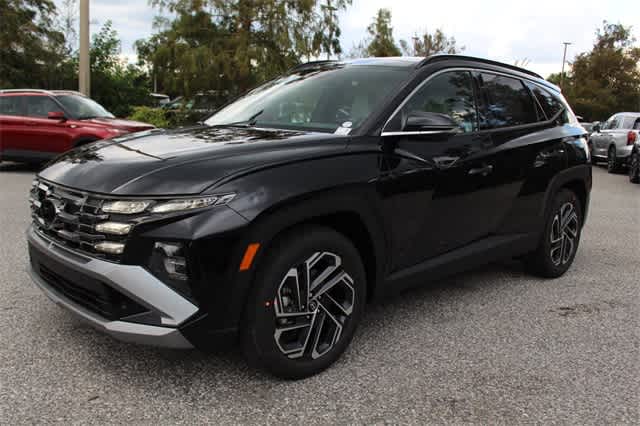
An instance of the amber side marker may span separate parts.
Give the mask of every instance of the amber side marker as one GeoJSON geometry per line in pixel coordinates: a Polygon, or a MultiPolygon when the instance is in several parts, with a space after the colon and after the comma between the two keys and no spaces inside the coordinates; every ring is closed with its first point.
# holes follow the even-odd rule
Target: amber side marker
{"type": "Polygon", "coordinates": [[[251,266],[256,253],[260,247],[260,243],[250,243],[247,247],[240,265],[239,270],[244,271],[250,269],[251,266]]]}

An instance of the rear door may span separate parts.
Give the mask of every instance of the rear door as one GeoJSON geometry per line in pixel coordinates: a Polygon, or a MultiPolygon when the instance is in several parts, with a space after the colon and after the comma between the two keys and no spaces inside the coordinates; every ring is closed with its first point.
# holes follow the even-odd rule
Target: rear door
{"type": "Polygon", "coordinates": [[[69,124],[65,121],[48,118],[48,112],[64,112],[63,108],[49,96],[40,95],[30,95],[25,97],[26,124],[22,143],[25,149],[50,154],[61,153],[71,148],[71,137],[69,131],[69,124]]]}
{"type": "Polygon", "coordinates": [[[600,157],[607,157],[609,146],[613,143],[614,139],[615,130],[619,125],[620,118],[619,115],[614,115],[607,120],[602,127],[600,132],[597,133],[597,138],[593,141],[594,147],[594,154],[600,157]]]}
{"type": "Polygon", "coordinates": [[[0,153],[7,151],[5,155],[10,155],[12,151],[19,149],[21,134],[25,125],[25,121],[23,103],[23,96],[15,94],[6,94],[0,97],[0,153]]]}

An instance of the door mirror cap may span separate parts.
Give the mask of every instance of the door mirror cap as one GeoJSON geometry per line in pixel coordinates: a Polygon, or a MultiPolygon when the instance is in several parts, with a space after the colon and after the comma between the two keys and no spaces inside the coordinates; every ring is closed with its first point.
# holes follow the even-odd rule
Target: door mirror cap
{"type": "Polygon", "coordinates": [[[418,110],[414,110],[409,113],[406,120],[403,130],[407,132],[414,131],[424,131],[453,130],[458,128],[458,124],[449,116],[445,114],[431,112],[427,112],[418,110]]]}
{"type": "Polygon", "coordinates": [[[47,118],[50,119],[55,120],[66,121],[66,118],[64,112],[60,111],[52,111],[48,113],[47,118]]]}

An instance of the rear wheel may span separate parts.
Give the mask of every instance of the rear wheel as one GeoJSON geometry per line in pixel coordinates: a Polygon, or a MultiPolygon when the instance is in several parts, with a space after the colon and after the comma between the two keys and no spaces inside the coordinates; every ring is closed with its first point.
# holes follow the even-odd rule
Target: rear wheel
{"type": "Polygon", "coordinates": [[[613,145],[609,149],[607,159],[607,171],[610,173],[616,173],[619,169],[620,166],[619,161],[617,158],[616,149],[613,145]]]}
{"type": "Polygon", "coordinates": [[[629,178],[630,182],[635,183],[640,183],[640,154],[636,151],[632,153],[632,154],[629,160],[629,178]]]}
{"type": "Polygon", "coordinates": [[[527,264],[532,272],[543,277],[554,278],[563,275],[570,267],[575,257],[579,243],[582,225],[582,214],[580,202],[572,191],[563,188],[555,197],[547,217],[544,233],[537,249],[527,257],[527,264]]]}
{"type": "Polygon", "coordinates": [[[366,297],[365,272],[358,252],[346,237],[329,228],[310,226],[304,226],[293,230],[279,238],[270,246],[268,254],[260,266],[255,278],[253,295],[248,301],[243,339],[244,351],[250,363],[262,368],[279,377],[290,379],[300,379],[320,372],[335,362],[347,347],[363,314],[366,297]]]}

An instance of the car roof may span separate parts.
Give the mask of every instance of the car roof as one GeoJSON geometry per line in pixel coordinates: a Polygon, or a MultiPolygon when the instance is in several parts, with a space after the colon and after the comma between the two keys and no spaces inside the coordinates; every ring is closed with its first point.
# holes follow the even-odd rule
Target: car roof
{"type": "Polygon", "coordinates": [[[86,96],[80,92],[72,90],[54,90],[32,89],[5,89],[0,91],[0,95],[10,95],[14,94],[35,95],[47,95],[51,96],[68,95],[86,96]]]}
{"type": "Polygon", "coordinates": [[[426,57],[380,57],[360,58],[344,60],[330,60],[312,61],[295,67],[290,71],[300,71],[319,67],[342,64],[351,65],[383,66],[412,68],[417,69],[433,63],[448,61],[455,61],[470,62],[479,65],[484,65],[488,67],[497,69],[531,79],[548,87],[559,93],[561,91],[559,87],[547,81],[540,75],[524,68],[488,59],[464,55],[454,54],[437,54],[426,57]]]}

